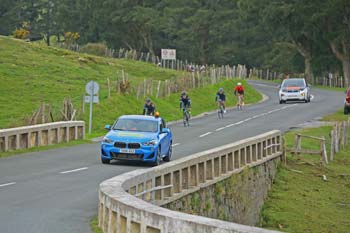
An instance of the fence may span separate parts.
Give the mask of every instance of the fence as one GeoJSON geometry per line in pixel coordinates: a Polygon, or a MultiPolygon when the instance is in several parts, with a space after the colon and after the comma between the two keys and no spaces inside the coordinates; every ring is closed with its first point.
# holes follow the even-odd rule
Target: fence
{"type": "Polygon", "coordinates": [[[327,150],[326,149],[327,141],[325,137],[317,137],[305,135],[297,134],[295,136],[295,147],[287,150],[294,154],[316,154],[321,156],[321,160],[326,164],[330,161],[334,160],[334,155],[340,151],[340,150],[350,146],[350,120],[347,121],[330,123],[333,127],[330,133],[329,137],[330,143],[328,144],[330,153],[328,158],[327,150]],[[320,141],[320,149],[316,150],[302,149],[302,138],[307,138],[320,141]]]}
{"type": "Polygon", "coordinates": [[[223,232],[260,233],[275,232],[258,228],[182,213],[159,207],[191,193],[225,179],[235,173],[239,173],[244,169],[257,166],[274,159],[279,159],[282,155],[282,137],[280,131],[272,131],[261,135],[192,155],[177,160],[151,169],[141,169],[118,176],[103,182],[100,186],[99,195],[99,226],[106,232],[171,232],[223,232]]]}
{"type": "Polygon", "coordinates": [[[334,124],[333,129],[330,134],[331,142],[330,157],[330,161],[334,160],[334,155],[340,151],[340,149],[345,149],[345,148],[350,146],[350,121],[346,121],[342,122],[338,122],[334,124]]]}
{"type": "Polygon", "coordinates": [[[23,149],[59,143],[64,142],[68,142],[72,140],[84,139],[85,135],[85,121],[68,121],[66,122],[60,122],[41,124],[29,126],[15,128],[5,129],[0,129],[0,152],[3,152],[11,150],[23,149]]]}
{"type": "MultiPolygon", "coordinates": [[[[149,53],[139,52],[135,50],[129,50],[122,48],[118,50],[107,48],[105,50],[105,56],[108,57],[131,59],[155,64],[164,68],[174,69],[180,71],[201,72],[205,72],[207,76],[211,77],[215,76],[216,77],[221,75],[228,78],[232,78],[236,77],[241,78],[257,78],[263,80],[267,80],[271,81],[276,80],[282,80],[287,77],[287,74],[274,71],[270,69],[260,69],[254,68],[248,69],[245,65],[229,66],[231,65],[215,66],[216,65],[208,66],[199,65],[187,61],[177,60],[170,61],[162,60],[153,54],[149,53]]],[[[345,81],[342,75],[329,73],[327,75],[319,77],[314,77],[310,80],[307,81],[313,85],[317,85],[331,87],[345,88],[345,81]]],[[[76,44],[72,44],[67,48],[77,52],[80,52],[80,46],[76,44]]],[[[305,77],[305,74],[293,74],[297,77],[305,77]]],[[[64,47],[66,48],[64,44],[60,44],[59,47],[64,47]]]]}

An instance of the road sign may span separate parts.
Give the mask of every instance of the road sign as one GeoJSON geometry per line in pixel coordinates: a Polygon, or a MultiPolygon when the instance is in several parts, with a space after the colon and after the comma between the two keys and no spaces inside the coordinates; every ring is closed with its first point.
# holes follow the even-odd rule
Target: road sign
{"type": "MultiPolygon", "coordinates": [[[[92,102],[95,103],[99,103],[99,96],[93,96],[93,98],[92,102]]],[[[90,103],[91,101],[91,96],[85,96],[85,103],[90,103]]]]}
{"type": "Polygon", "coordinates": [[[86,91],[89,96],[85,96],[85,102],[86,102],[90,103],[90,107],[89,122],[89,134],[91,134],[92,126],[92,113],[93,103],[98,103],[98,94],[97,96],[99,89],[99,84],[98,86],[97,82],[91,81],[90,82],[86,84],[86,91]]]}
{"type": "Polygon", "coordinates": [[[176,50],[174,49],[161,49],[161,59],[164,60],[176,60],[176,50]]]}
{"type": "Polygon", "coordinates": [[[97,94],[99,90],[99,86],[97,82],[91,81],[90,82],[86,84],[86,93],[90,95],[95,95],[97,94]]]}

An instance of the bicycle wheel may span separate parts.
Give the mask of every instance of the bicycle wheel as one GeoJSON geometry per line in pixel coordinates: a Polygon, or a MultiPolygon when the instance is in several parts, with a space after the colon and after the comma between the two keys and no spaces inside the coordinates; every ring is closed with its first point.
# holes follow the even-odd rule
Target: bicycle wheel
{"type": "Polygon", "coordinates": [[[224,118],[224,108],[222,104],[220,107],[221,118],[224,118]]]}
{"type": "Polygon", "coordinates": [[[186,123],[188,127],[189,125],[190,113],[189,115],[188,111],[187,110],[185,116],[186,114],[186,123]]]}
{"type": "Polygon", "coordinates": [[[218,110],[218,118],[221,119],[223,118],[223,107],[221,104],[218,110]]]}

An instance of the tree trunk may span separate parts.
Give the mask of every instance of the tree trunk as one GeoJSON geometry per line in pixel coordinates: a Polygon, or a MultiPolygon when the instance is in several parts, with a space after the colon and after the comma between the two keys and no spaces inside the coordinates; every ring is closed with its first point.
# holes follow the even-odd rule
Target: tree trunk
{"type": "Polygon", "coordinates": [[[295,45],[299,53],[304,57],[304,61],[305,69],[304,71],[307,82],[312,82],[313,80],[312,63],[312,55],[309,49],[308,49],[300,43],[298,43],[294,42],[295,45]]]}
{"type": "Polygon", "coordinates": [[[312,60],[311,56],[306,56],[305,58],[304,56],[305,70],[305,77],[307,81],[307,82],[312,83],[313,81],[312,64],[312,60]]]}
{"type": "Polygon", "coordinates": [[[152,56],[156,56],[155,55],[153,47],[153,43],[151,35],[149,32],[144,32],[146,33],[142,33],[142,36],[144,41],[144,45],[148,50],[152,56]]]}
{"type": "Polygon", "coordinates": [[[339,49],[337,44],[334,40],[329,42],[331,47],[332,51],[335,55],[338,60],[341,61],[343,70],[345,87],[347,88],[349,87],[350,73],[350,62],[349,49],[345,41],[345,40],[344,36],[341,40],[341,50],[339,49]],[[340,51],[342,50],[343,52],[340,51]]]}
{"type": "Polygon", "coordinates": [[[342,66],[344,75],[345,87],[347,88],[349,87],[350,71],[350,63],[349,59],[344,59],[342,62],[342,66]]]}
{"type": "Polygon", "coordinates": [[[47,46],[50,46],[50,36],[51,36],[49,31],[47,32],[47,36],[46,40],[47,46]]]}

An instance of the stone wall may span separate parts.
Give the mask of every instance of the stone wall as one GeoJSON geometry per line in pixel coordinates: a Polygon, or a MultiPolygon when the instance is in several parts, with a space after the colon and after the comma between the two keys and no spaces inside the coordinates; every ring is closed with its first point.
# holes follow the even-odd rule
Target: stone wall
{"type": "Polygon", "coordinates": [[[105,233],[109,232],[126,233],[190,233],[194,232],[207,233],[271,233],[276,231],[268,230],[246,225],[175,211],[161,207],[173,203],[182,203],[176,201],[182,199],[185,207],[192,199],[196,208],[203,204],[206,211],[214,216],[215,210],[211,197],[224,204],[219,205],[214,200],[215,206],[224,206],[222,211],[219,207],[217,215],[221,214],[223,218],[227,218],[231,215],[249,220],[249,215],[256,216],[260,205],[260,201],[252,201],[247,197],[255,195],[256,190],[260,191],[256,194],[262,202],[268,188],[259,186],[269,186],[276,171],[277,164],[282,155],[281,131],[271,131],[266,133],[188,156],[173,161],[159,166],[147,169],[138,169],[112,178],[101,183],[99,193],[99,225],[105,233]],[[199,197],[202,189],[203,201],[199,198],[188,196],[197,193],[199,197]],[[213,194],[206,199],[205,190],[213,194]],[[225,199],[237,200],[229,202],[225,199]],[[240,216],[236,213],[244,211],[240,216]],[[227,199],[227,192],[231,195],[227,199]],[[220,198],[215,197],[215,192],[220,198]],[[191,197],[186,201],[187,196],[191,197]]]}
{"type": "Polygon", "coordinates": [[[169,209],[202,216],[253,226],[258,224],[260,209],[263,204],[265,198],[277,171],[277,168],[280,158],[276,158],[258,166],[244,169],[239,174],[234,174],[229,178],[209,186],[202,188],[198,191],[190,194],[163,206],[164,207],[169,209]]]}

